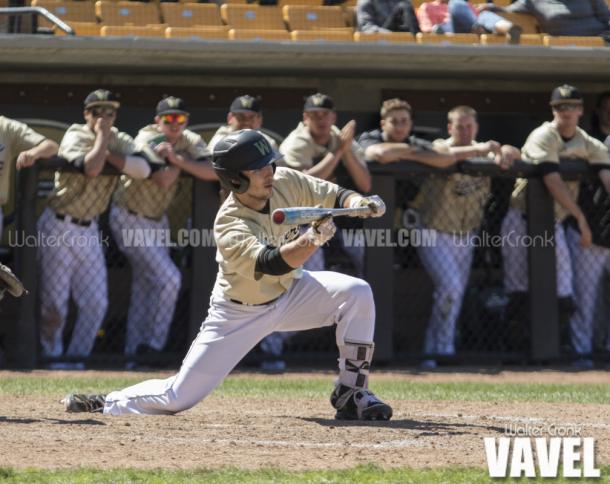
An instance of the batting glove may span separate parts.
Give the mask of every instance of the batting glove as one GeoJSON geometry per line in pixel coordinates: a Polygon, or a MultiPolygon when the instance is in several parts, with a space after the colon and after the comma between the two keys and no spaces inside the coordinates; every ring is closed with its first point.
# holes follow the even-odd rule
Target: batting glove
{"type": "Polygon", "coordinates": [[[380,217],[384,215],[386,211],[386,207],[384,202],[379,196],[375,195],[368,196],[370,197],[354,196],[350,201],[349,208],[369,207],[372,212],[368,215],[363,215],[362,218],[371,217],[380,217]]]}
{"type": "Polygon", "coordinates": [[[333,219],[331,215],[328,215],[312,223],[305,233],[308,239],[316,246],[322,246],[333,237],[336,231],[336,227],[333,219]]]}

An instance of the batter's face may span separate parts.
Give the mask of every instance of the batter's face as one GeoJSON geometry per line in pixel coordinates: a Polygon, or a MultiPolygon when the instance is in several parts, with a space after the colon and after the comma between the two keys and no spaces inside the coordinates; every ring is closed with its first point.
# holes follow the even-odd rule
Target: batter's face
{"type": "Polygon", "coordinates": [[[272,195],[273,187],[273,176],[274,174],[273,167],[271,164],[256,170],[246,170],[242,172],[249,180],[249,186],[247,191],[242,194],[237,194],[237,196],[242,203],[247,206],[256,210],[259,210],[263,208],[272,195]]]}
{"type": "Polygon", "coordinates": [[[235,130],[250,129],[259,129],[262,125],[262,114],[254,112],[247,111],[249,112],[228,113],[227,118],[227,124],[235,130]]]}
{"type": "Polygon", "coordinates": [[[474,116],[454,116],[448,124],[447,129],[456,146],[469,146],[476,138],[479,126],[474,116]]]}
{"type": "Polygon", "coordinates": [[[329,136],[331,132],[331,127],[336,123],[336,114],[334,111],[326,110],[315,110],[311,111],[305,111],[303,114],[303,122],[309,129],[313,137],[322,137],[329,136]]]}
{"type": "Polygon", "coordinates": [[[412,126],[412,121],[410,113],[407,110],[401,109],[389,111],[384,119],[381,120],[381,128],[386,137],[387,141],[401,143],[399,142],[404,142],[411,132],[412,126]]]}
{"type": "Polygon", "coordinates": [[[583,113],[583,108],[582,104],[574,104],[566,103],[564,104],[558,104],[552,107],[554,122],[558,128],[566,129],[570,129],[578,126],[579,121],[583,113]]]}
{"type": "Polygon", "coordinates": [[[188,115],[184,114],[168,114],[166,115],[156,116],[155,119],[160,131],[165,135],[168,141],[172,144],[176,143],[182,135],[188,124],[188,115]]]}

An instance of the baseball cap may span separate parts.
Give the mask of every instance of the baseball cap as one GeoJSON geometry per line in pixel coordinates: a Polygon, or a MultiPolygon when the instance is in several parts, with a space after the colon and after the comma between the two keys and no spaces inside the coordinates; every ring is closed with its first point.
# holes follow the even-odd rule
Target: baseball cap
{"type": "Polygon", "coordinates": [[[234,99],[230,107],[230,113],[246,112],[250,112],[261,113],[261,104],[259,100],[252,96],[248,95],[243,95],[234,99]]]}
{"type": "Polygon", "coordinates": [[[97,89],[86,96],[84,103],[86,109],[95,106],[110,106],[116,109],[118,109],[120,105],[113,93],[111,91],[103,89],[97,89]]]}
{"type": "Polygon", "coordinates": [[[172,96],[168,96],[160,101],[157,105],[156,110],[156,114],[159,116],[167,114],[189,114],[187,110],[186,103],[182,99],[172,96]]]}
{"type": "Polygon", "coordinates": [[[560,86],[555,88],[552,92],[550,101],[550,105],[553,106],[560,104],[583,104],[583,98],[582,94],[576,87],[566,84],[560,86]]]}
{"type": "Polygon", "coordinates": [[[304,107],[304,111],[329,110],[334,111],[335,107],[334,102],[331,97],[321,93],[316,93],[306,98],[304,107]]]}

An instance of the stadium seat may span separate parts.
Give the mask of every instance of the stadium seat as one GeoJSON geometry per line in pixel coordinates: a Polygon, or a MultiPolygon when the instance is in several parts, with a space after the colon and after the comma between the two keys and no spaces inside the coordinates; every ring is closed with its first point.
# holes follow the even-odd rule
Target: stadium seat
{"type": "Polygon", "coordinates": [[[307,30],[301,31],[297,30],[291,32],[292,41],[308,41],[331,42],[349,42],[353,41],[353,33],[352,29],[344,28],[346,29],[318,30],[317,31],[307,30]]]}
{"type": "Polygon", "coordinates": [[[283,40],[287,41],[291,40],[290,33],[285,30],[276,30],[254,29],[231,29],[229,32],[229,39],[234,40],[251,40],[260,41],[264,40],[279,41],[283,40]]]}
{"type": "Polygon", "coordinates": [[[182,38],[220,40],[227,40],[229,28],[226,26],[221,26],[219,27],[194,27],[190,28],[184,27],[168,27],[165,31],[165,37],[171,39],[182,38]]]}
{"type": "MultiPolygon", "coordinates": [[[[493,2],[496,6],[501,7],[505,7],[511,4],[513,0],[493,0],[493,2]]],[[[485,3],[484,0],[479,0],[475,2],[472,2],[476,4],[479,3],[485,3]]]]}
{"type": "Polygon", "coordinates": [[[239,29],[255,29],[278,30],[286,30],[280,8],[273,6],[247,5],[241,5],[223,4],[220,9],[222,20],[232,28],[239,29]]]}
{"type": "Polygon", "coordinates": [[[280,8],[287,5],[291,5],[312,6],[323,6],[325,0],[277,0],[277,4],[280,8]]]}
{"type": "MultiPolygon", "coordinates": [[[[44,8],[57,17],[66,22],[72,21],[94,23],[96,22],[95,8],[93,3],[85,1],[73,1],[43,0],[33,0],[31,4],[34,7],[40,7],[44,8]]],[[[48,28],[52,27],[52,23],[39,16],[38,21],[39,26],[48,28]]]]}
{"type": "Polygon", "coordinates": [[[602,37],[592,36],[585,37],[577,36],[557,36],[543,35],[543,46],[567,46],[590,47],[604,47],[605,43],[602,37]]]}
{"type": "MultiPolygon", "coordinates": [[[[74,31],[77,36],[101,36],[101,29],[102,25],[95,22],[73,22],[71,21],[67,23],[74,31]]],[[[55,27],[54,30],[55,35],[67,35],[62,30],[55,27]]]]}
{"type": "Polygon", "coordinates": [[[357,24],[356,11],[355,7],[351,6],[343,6],[343,14],[345,23],[347,26],[355,28],[357,24]]]}
{"type": "Polygon", "coordinates": [[[370,33],[354,32],[354,41],[361,42],[386,43],[414,43],[416,39],[413,34],[406,32],[378,32],[370,33]]]}
{"type": "Polygon", "coordinates": [[[117,36],[140,37],[165,37],[165,31],[167,26],[163,24],[156,24],[158,25],[134,26],[105,26],[101,28],[101,36],[107,37],[108,36],[117,36]]]}
{"type": "Polygon", "coordinates": [[[467,33],[446,34],[442,35],[431,33],[422,33],[420,32],[416,34],[416,39],[418,44],[468,44],[479,44],[479,37],[477,34],[467,33]]]}
{"type": "Polygon", "coordinates": [[[342,6],[347,7],[355,7],[357,4],[357,0],[345,0],[342,5],[342,6]]]}
{"type": "Polygon", "coordinates": [[[543,45],[543,36],[540,34],[522,34],[520,38],[520,45],[541,46],[543,45]]]}
{"type": "Polygon", "coordinates": [[[536,18],[532,15],[520,13],[512,13],[500,12],[499,15],[519,26],[523,29],[523,34],[533,34],[540,33],[540,28],[536,18]]]}
{"type": "Polygon", "coordinates": [[[180,3],[161,3],[160,6],[163,19],[165,23],[173,27],[211,26],[221,26],[222,22],[217,4],[180,3]]]}
{"type": "Polygon", "coordinates": [[[282,8],[284,19],[291,30],[316,30],[327,29],[346,28],[346,23],[343,14],[343,8],[336,6],[317,7],[297,6],[293,6],[289,5],[282,8]]]}
{"type": "Polygon", "coordinates": [[[482,34],[480,37],[480,43],[483,45],[502,45],[508,43],[508,39],[506,35],[490,34],[482,34]]]}
{"type": "Polygon", "coordinates": [[[143,26],[153,24],[160,24],[160,16],[156,3],[147,3],[136,1],[126,1],[122,0],[114,2],[106,0],[98,0],[95,4],[96,13],[101,22],[107,25],[116,26],[130,25],[143,26]]]}

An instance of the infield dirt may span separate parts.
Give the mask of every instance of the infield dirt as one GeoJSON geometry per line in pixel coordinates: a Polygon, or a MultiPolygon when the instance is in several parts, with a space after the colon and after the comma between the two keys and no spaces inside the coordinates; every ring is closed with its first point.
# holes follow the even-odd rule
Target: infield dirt
{"type": "MultiPolygon", "coordinates": [[[[63,396],[0,396],[0,467],[37,468],[87,467],[106,468],[156,468],[177,469],[233,467],[249,469],[271,466],[292,470],[349,468],[359,464],[372,463],[382,466],[436,467],[454,465],[482,467],[486,466],[483,437],[502,437],[508,425],[548,428],[554,426],[578,426],[582,431],[581,437],[595,437],[597,444],[596,465],[610,465],[610,405],[557,403],[454,402],[393,400],[394,416],[390,422],[374,423],[336,422],[326,397],[310,399],[287,397],[236,397],[214,393],[195,408],[174,416],[134,416],[112,417],[96,414],[66,414],[58,401],[63,396]]],[[[498,374],[458,373],[413,374],[394,372],[375,373],[375,380],[406,380],[432,382],[455,382],[464,381],[505,383],[607,383],[609,374],[605,372],[568,373],[545,371],[541,372],[502,372],[498,374]]],[[[307,373],[290,373],[283,376],[246,375],[252,378],[311,378],[307,373]]],[[[30,375],[69,378],[76,373],[35,371],[30,375]]],[[[0,378],[25,374],[21,373],[0,372],[0,378]]],[[[126,373],[99,372],[102,376],[127,375],[126,373]]],[[[140,374],[143,378],[167,376],[163,374],[140,374]]],[[[99,373],[88,371],[77,375],[91,377],[99,373]]],[[[333,376],[329,372],[329,389],[333,376]]]]}

